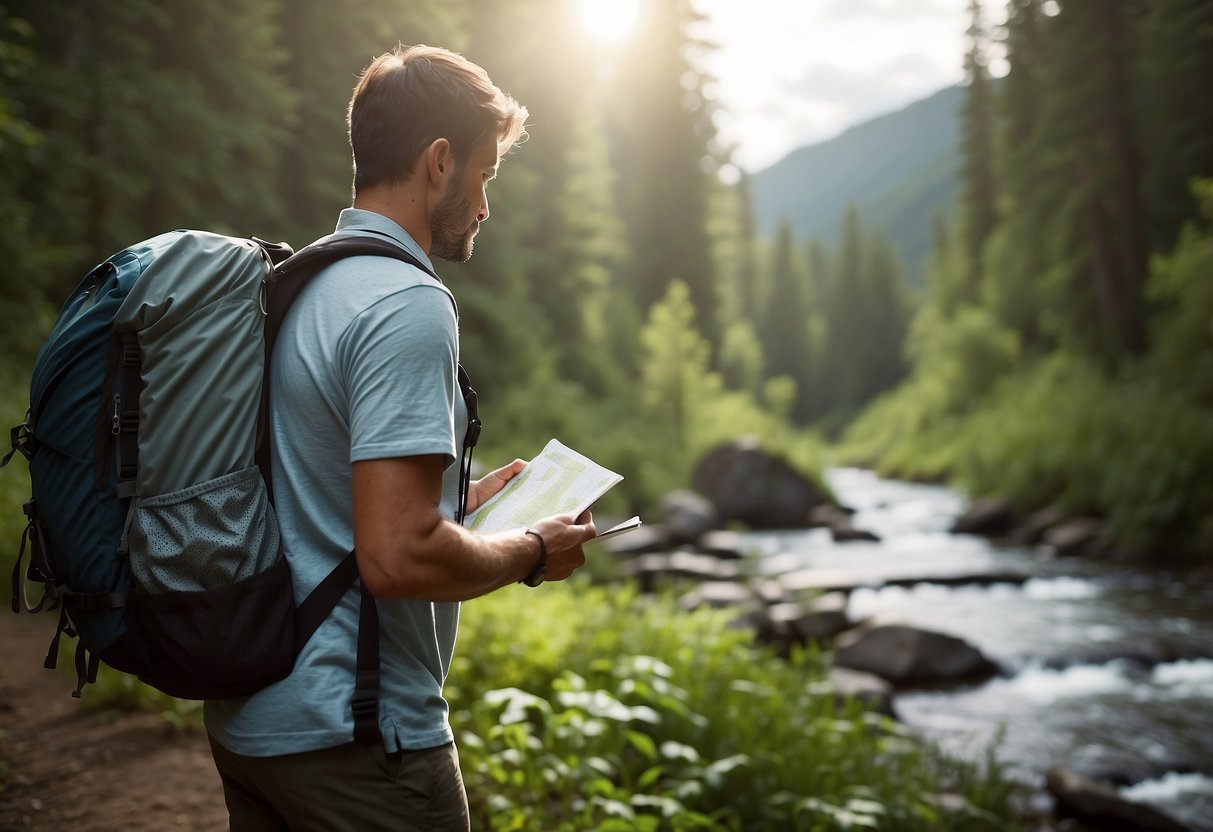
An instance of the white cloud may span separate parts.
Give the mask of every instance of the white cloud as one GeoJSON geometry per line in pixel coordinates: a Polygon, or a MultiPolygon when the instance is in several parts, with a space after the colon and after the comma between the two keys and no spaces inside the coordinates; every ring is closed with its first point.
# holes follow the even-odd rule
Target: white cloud
{"type": "Polygon", "coordinates": [[[697,7],[708,15],[704,34],[720,46],[708,59],[708,71],[715,76],[721,112],[716,120],[723,142],[737,146],[736,161],[749,171],[765,167],[801,145],[825,140],[866,119],[903,106],[961,80],[968,17],[966,0],[696,0],[697,7]]]}

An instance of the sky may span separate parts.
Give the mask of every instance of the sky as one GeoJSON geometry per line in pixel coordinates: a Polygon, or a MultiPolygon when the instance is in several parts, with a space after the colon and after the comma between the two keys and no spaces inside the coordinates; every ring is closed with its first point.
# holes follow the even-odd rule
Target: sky
{"type": "Polygon", "coordinates": [[[968,0],[693,0],[694,7],[707,16],[702,34],[720,47],[706,59],[705,68],[717,79],[713,96],[723,110],[715,116],[717,129],[724,143],[735,146],[733,160],[751,174],[776,162],[792,150],[832,138],[857,123],[903,107],[964,79],[963,60],[967,46],[968,0]]]}

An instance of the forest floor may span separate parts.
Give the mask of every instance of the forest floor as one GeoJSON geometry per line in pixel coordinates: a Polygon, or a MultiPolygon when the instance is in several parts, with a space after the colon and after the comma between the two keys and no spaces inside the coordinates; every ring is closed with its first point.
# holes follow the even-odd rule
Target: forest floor
{"type": "Polygon", "coordinates": [[[157,714],[90,709],[69,695],[75,684],[74,673],[47,671],[42,665],[56,619],[49,615],[17,615],[0,608],[0,832],[113,832],[117,830],[189,830],[207,832],[227,829],[227,815],[220,782],[204,734],[176,730],[157,714]]]}

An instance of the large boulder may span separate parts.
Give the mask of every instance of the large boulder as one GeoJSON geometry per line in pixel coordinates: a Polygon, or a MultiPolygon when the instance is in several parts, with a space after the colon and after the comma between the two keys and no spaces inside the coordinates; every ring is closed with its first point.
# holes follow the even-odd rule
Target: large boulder
{"type": "Polygon", "coordinates": [[[844,707],[848,699],[858,699],[867,709],[896,719],[896,713],[894,707],[894,691],[892,685],[874,674],[834,666],[828,670],[828,679],[833,689],[836,701],[840,707],[844,707]]]}
{"type": "Polygon", "coordinates": [[[679,490],[666,495],[661,502],[662,525],[668,539],[673,545],[696,544],[707,533],[717,526],[717,516],[715,508],[711,501],[701,495],[685,490],[679,490]]]}
{"type": "Polygon", "coordinates": [[[830,501],[817,485],[783,459],[764,452],[753,439],[740,439],[713,449],[698,462],[693,475],[693,488],[712,502],[722,523],[738,521],[756,529],[807,528],[810,524],[810,513],[814,507],[830,501]]]}
{"type": "Polygon", "coordinates": [[[1009,503],[992,499],[978,499],[973,502],[960,517],[955,520],[950,530],[953,534],[969,534],[994,537],[1011,533],[1015,524],[1015,514],[1009,503]]]}
{"type": "Polygon", "coordinates": [[[833,638],[851,628],[853,624],[847,613],[847,596],[842,593],[827,593],[806,604],[798,601],[786,601],[772,605],[767,610],[771,639],[789,645],[825,641],[833,638]]]}
{"type": "Polygon", "coordinates": [[[985,678],[997,672],[997,666],[976,648],[961,639],[948,635],[901,625],[885,625],[866,630],[847,640],[836,651],[835,662],[838,666],[873,673],[897,685],[964,681],[985,678]]]}
{"type": "Polygon", "coordinates": [[[1089,552],[1100,539],[1104,528],[1102,521],[1096,518],[1082,517],[1072,519],[1050,528],[1044,535],[1043,542],[1061,556],[1079,555],[1089,552]]]}
{"type": "Polygon", "coordinates": [[[1185,832],[1190,828],[1157,808],[1127,800],[1112,786],[1061,766],[1055,766],[1047,772],[1046,786],[1057,802],[1055,814],[1064,817],[1072,817],[1101,829],[1117,830],[1117,832],[1185,832]]]}

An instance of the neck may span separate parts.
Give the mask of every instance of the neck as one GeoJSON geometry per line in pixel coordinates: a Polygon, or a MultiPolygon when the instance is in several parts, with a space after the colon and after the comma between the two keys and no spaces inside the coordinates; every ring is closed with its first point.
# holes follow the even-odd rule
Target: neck
{"type": "Polygon", "coordinates": [[[374,188],[356,193],[352,207],[377,213],[391,219],[404,229],[428,256],[432,245],[432,236],[427,218],[428,214],[423,197],[405,185],[374,188]]]}

